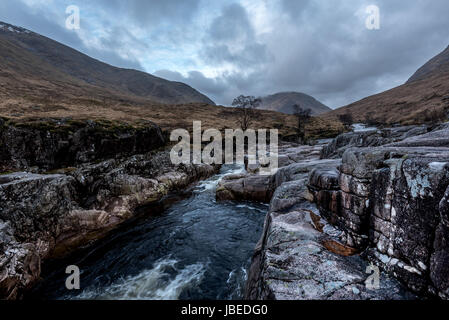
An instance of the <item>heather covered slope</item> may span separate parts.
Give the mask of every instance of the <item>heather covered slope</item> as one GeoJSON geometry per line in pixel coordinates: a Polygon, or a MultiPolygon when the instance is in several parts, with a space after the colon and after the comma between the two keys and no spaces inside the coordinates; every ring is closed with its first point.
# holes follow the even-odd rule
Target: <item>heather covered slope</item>
{"type": "Polygon", "coordinates": [[[449,45],[443,52],[433,58],[420,68],[416,72],[406,83],[409,83],[427,78],[435,74],[445,72],[449,72],[449,45]]]}
{"type": "Polygon", "coordinates": [[[176,104],[193,102],[215,104],[209,98],[183,83],[170,81],[139,71],[114,67],[94,59],[60,43],[25,29],[0,22],[0,72],[1,97],[8,97],[8,92],[14,91],[18,96],[64,97],[81,96],[96,98],[112,97],[125,99],[144,99],[156,103],[176,104]]]}
{"type": "Polygon", "coordinates": [[[387,91],[368,97],[344,107],[337,109],[323,115],[324,118],[335,118],[339,115],[351,113],[355,121],[362,122],[371,121],[383,124],[392,124],[396,123],[407,124],[415,124],[439,121],[446,119],[449,106],[449,65],[448,61],[449,51],[447,48],[443,53],[437,56],[417,71],[410,79],[407,83],[387,91]]]}
{"type": "MultiPolygon", "coordinates": [[[[203,128],[214,128],[221,129],[238,127],[238,109],[215,106],[214,102],[194,89],[182,83],[168,81],[139,71],[117,68],[101,62],[57,42],[25,29],[0,22],[0,116],[15,123],[47,123],[49,118],[58,119],[66,118],[72,120],[103,120],[135,126],[140,126],[140,121],[152,121],[165,130],[180,128],[191,128],[193,121],[203,121],[203,128]]],[[[282,137],[296,135],[295,121],[292,116],[273,111],[257,110],[253,124],[255,128],[278,128],[282,137]]],[[[314,119],[308,126],[308,136],[314,138],[326,136],[335,136],[343,130],[342,126],[335,121],[330,122],[320,119],[314,119]]]]}

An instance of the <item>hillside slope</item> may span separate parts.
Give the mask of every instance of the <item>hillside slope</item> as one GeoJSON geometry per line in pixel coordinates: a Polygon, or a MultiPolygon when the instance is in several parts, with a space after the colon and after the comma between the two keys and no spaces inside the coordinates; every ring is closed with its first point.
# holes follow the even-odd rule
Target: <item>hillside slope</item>
{"type": "Polygon", "coordinates": [[[416,71],[414,75],[406,82],[409,83],[427,78],[433,75],[433,74],[445,72],[449,72],[449,45],[444,51],[430,60],[424,65],[416,71]]]}
{"type": "Polygon", "coordinates": [[[276,111],[283,113],[289,114],[293,114],[294,110],[293,106],[296,104],[305,109],[309,109],[312,111],[312,115],[318,115],[330,111],[331,109],[314,98],[308,95],[303,93],[293,92],[281,92],[283,93],[278,93],[262,98],[262,103],[260,109],[276,111]]]}
{"type": "Polygon", "coordinates": [[[120,97],[130,99],[139,98],[158,103],[172,104],[197,102],[202,103],[215,104],[209,98],[183,83],[170,81],[139,71],[114,67],[90,57],[60,43],[25,29],[0,22],[0,79],[1,93],[14,91],[20,96],[58,96],[66,94],[70,99],[70,95],[96,97],[120,97]],[[61,92],[61,86],[68,91],[61,92]]]}
{"type": "Polygon", "coordinates": [[[356,122],[365,122],[369,121],[376,122],[383,124],[393,124],[397,123],[406,124],[416,124],[446,119],[449,109],[449,48],[442,53],[435,57],[422,67],[412,76],[408,82],[402,85],[384,92],[368,97],[344,107],[332,111],[323,115],[324,118],[335,118],[343,114],[351,114],[356,122]]]}
{"type": "MultiPolygon", "coordinates": [[[[55,122],[75,122],[92,120],[106,123],[110,126],[141,126],[144,121],[153,121],[165,131],[181,128],[191,129],[193,121],[202,121],[203,128],[215,128],[220,130],[239,127],[239,109],[217,106],[211,107],[213,103],[210,99],[184,84],[165,80],[139,71],[116,68],[89,57],[61,44],[22,28],[0,23],[0,124],[3,122],[34,127],[45,127],[55,122]]],[[[277,128],[282,137],[290,137],[296,135],[295,120],[293,116],[272,111],[257,110],[253,124],[254,128],[277,128]]],[[[307,135],[314,138],[335,136],[344,129],[338,122],[314,118],[308,126],[307,135]]]]}

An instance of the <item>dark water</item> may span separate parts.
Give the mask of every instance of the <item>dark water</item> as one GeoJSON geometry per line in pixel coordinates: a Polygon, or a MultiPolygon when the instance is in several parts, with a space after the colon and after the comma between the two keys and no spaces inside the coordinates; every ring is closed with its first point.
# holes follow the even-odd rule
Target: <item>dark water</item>
{"type": "Polygon", "coordinates": [[[44,271],[44,280],[32,293],[31,298],[52,299],[241,299],[253,249],[261,236],[267,205],[255,203],[215,202],[215,186],[223,175],[239,171],[239,168],[227,166],[219,174],[197,186],[191,196],[174,204],[160,215],[139,219],[96,245],[51,267],[52,272],[44,271]],[[67,276],[64,272],[67,265],[77,265],[81,271],[81,291],[68,291],[65,287],[65,280],[67,276]]]}

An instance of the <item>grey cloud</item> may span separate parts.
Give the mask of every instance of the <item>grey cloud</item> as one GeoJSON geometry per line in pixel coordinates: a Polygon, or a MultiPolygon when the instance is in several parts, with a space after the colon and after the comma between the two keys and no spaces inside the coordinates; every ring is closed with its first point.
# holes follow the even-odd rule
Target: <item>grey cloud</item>
{"type": "Polygon", "coordinates": [[[347,1],[336,3],[332,1],[307,1],[283,0],[280,6],[282,13],[287,14],[288,20],[281,13],[277,18],[277,24],[272,32],[264,36],[263,43],[255,39],[249,22],[252,18],[237,5],[223,11],[222,15],[216,19],[210,31],[212,45],[205,45],[206,54],[205,61],[217,64],[224,61],[236,65],[242,71],[220,77],[228,86],[226,91],[217,100],[229,105],[232,95],[244,90],[249,94],[262,95],[288,90],[301,91],[312,95],[333,108],[348,104],[364,97],[389,89],[406,81],[416,69],[442,50],[449,44],[449,21],[443,12],[449,12],[449,3],[444,0],[437,0],[430,2],[417,1],[405,3],[397,0],[390,1],[384,0],[374,1],[381,10],[381,29],[377,31],[366,30],[364,22],[365,16],[357,17],[356,12],[369,6],[373,1],[347,1]],[[243,38],[246,42],[256,45],[252,51],[250,45],[235,54],[230,52],[233,40],[243,38]]]}
{"type": "Polygon", "coordinates": [[[212,39],[216,41],[226,41],[233,42],[241,39],[246,40],[254,38],[254,31],[249,20],[246,10],[239,4],[233,3],[223,8],[221,15],[214,19],[209,29],[209,33],[212,39]]]}
{"type": "Polygon", "coordinates": [[[440,0],[430,2],[376,1],[381,11],[381,29],[377,31],[365,30],[364,19],[358,18],[355,14],[357,10],[365,8],[372,1],[351,1],[339,2],[325,1],[310,3],[284,0],[282,7],[291,19],[280,24],[283,31],[270,35],[266,43],[270,50],[274,48],[286,48],[287,50],[271,51],[275,57],[275,63],[266,67],[274,88],[289,88],[311,94],[334,108],[367,96],[390,88],[405,81],[425,61],[446,47],[449,42],[447,31],[449,27],[449,20],[445,19],[441,13],[449,10],[449,2],[440,0]]]}
{"type": "Polygon", "coordinates": [[[182,82],[187,84],[195,88],[201,92],[206,94],[213,100],[219,103],[220,100],[222,100],[222,96],[226,94],[229,90],[229,83],[223,78],[208,78],[202,73],[198,71],[193,71],[189,72],[187,76],[184,76],[180,73],[175,71],[167,70],[159,70],[154,73],[156,76],[167,79],[173,81],[182,82]]]}
{"type": "Polygon", "coordinates": [[[127,30],[116,26],[113,26],[106,36],[99,37],[98,40],[100,44],[100,48],[85,48],[87,54],[100,60],[105,61],[115,66],[143,70],[143,68],[137,58],[132,51],[143,52],[149,48],[146,44],[138,39],[127,30]],[[122,55],[127,57],[123,59],[122,55]]]}
{"type": "Polygon", "coordinates": [[[230,63],[234,64],[239,67],[251,68],[264,63],[270,58],[265,45],[257,41],[254,30],[247,12],[240,4],[234,3],[224,7],[220,15],[213,20],[203,42],[204,43],[203,58],[208,62],[213,64],[230,63]]]}
{"type": "Polygon", "coordinates": [[[98,1],[100,8],[106,11],[122,18],[126,18],[128,22],[142,26],[157,26],[161,23],[168,23],[173,24],[173,26],[189,22],[194,17],[198,10],[200,0],[159,0],[155,1],[149,0],[129,0],[125,1],[121,0],[100,0],[98,1]]]}
{"type": "Polygon", "coordinates": [[[70,46],[77,47],[82,46],[82,41],[75,33],[63,28],[56,23],[54,18],[48,16],[48,12],[43,9],[37,11],[33,10],[21,1],[13,0],[2,0],[0,3],[0,20],[35,31],[57,41],[62,42],[70,46]]]}
{"type": "Polygon", "coordinates": [[[239,71],[225,73],[213,78],[206,77],[200,71],[190,71],[186,77],[177,71],[163,70],[156,71],[155,75],[171,80],[184,82],[206,94],[219,104],[229,105],[235,97],[241,94],[257,94],[262,91],[258,84],[263,84],[260,71],[270,59],[266,46],[257,41],[254,28],[246,10],[239,4],[235,3],[224,7],[219,15],[210,24],[203,41],[203,47],[201,51],[201,57],[207,64],[219,66],[223,64],[233,64],[239,71]]]}
{"type": "MultiPolygon", "coordinates": [[[[111,0],[97,0],[94,6],[97,10],[103,12],[102,18],[104,19],[103,23],[116,30],[121,29],[122,34],[128,30],[139,30],[145,32],[144,39],[140,39],[140,43],[147,43],[146,54],[151,51],[153,45],[177,46],[183,43],[187,43],[194,40],[197,30],[192,28],[193,20],[199,11],[200,0],[111,0]]],[[[79,0],[88,7],[92,5],[92,1],[88,0],[79,0]]],[[[138,45],[135,41],[134,46],[138,45]]]]}
{"type": "Polygon", "coordinates": [[[317,9],[316,3],[312,0],[303,0],[299,1],[285,0],[281,0],[281,6],[284,12],[288,14],[290,19],[295,22],[299,22],[299,20],[304,19],[312,13],[317,9]]]}
{"type": "MultiPolygon", "coordinates": [[[[23,2],[15,0],[3,0],[0,3],[0,20],[16,25],[21,26],[48,37],[54,40],[62,43],[99,60],[104,61],[115,66],[126,68],[143,69],[137,59],[131,55],[126,58],[124,58],[118,54],[118,49],[125,47],[134,41],[134,45],[141,43],[136,39],[131,38],[129,34],[120,30],[112,30],[110,37],[98,39],[102,45],[102,48],[97,48],[87,47],[79,37],[76,32],[66,29],[62,25],[57,23],[57,17],[49,10],[44,6],[32,9],[23,2]]],[[[82,20],[83,28],[89,29],[88,21],[82,20]]]]}
{"type": "MultiPolygon", "coordinates": [[[[446,14],[449,10],[449,2],[445,0],[420,1],[384,0],[348,0],[336,2],[332,0],[281,0],[277,2],[257,0],[270,5],[269,19],[263,22],[272,24],[263,34],[258,33],[252,10],[238,3],[230,4],[226,1],[209,3],[204,0],[162,1],[134,0],[100,0],[94,3],[86,0],[78,0],[81,6],[95,11],[93,15],[105,18],[101,22],[106,35],[97,38],[99,45],[96,49],[85,46],[77,35],[59,26],[45,7],[32,10],[20,1],[2,0],[0,4],[0,19],[29,28],[75,48],[96,58],[117,66],[143,69],[138,61],[153,53],[153,47],[159,47],[165,50],[197,46],[196,52],[170,64],[180,63],[180,69],[157,71],[157,75],[173,80],[185,82],[209,96],[220,104],[230,104],[238,94],[265,95],[281,91],[301,91],[312,95],[332,107],[338,107],[405,82],[414,71],[449,44],[449,21],[446,14]],[[364,23],[364,7],[372,4],[379,5],[381,12],[381,29],[377,31],[366,30],[364,23]],[[209,78],[200,72],[202,68],[219,70],[232,66],[214,78],[209,78]],[[176,71],[185,70],[185,65],[191,65],[192,71],[185,76],[176,71]],[[143,38],[136,38],[134,29],[147,32],[143,38]],[[204,29],[203,17],[211,18],[210,24],[204,29]]],[[[88,32],[94,29],[86,18],[82,23],[88,32]]],[[[154,62],[166,57],[156,55],[154,62]]],[[[155,70],[163,68],[155,65],[149,67],[155,70]]]]}

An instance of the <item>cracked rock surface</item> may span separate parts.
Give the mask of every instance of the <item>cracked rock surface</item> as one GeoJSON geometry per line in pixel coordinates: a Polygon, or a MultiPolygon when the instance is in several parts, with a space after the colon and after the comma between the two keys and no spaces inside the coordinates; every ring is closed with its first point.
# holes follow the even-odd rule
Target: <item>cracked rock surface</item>
{"type": "Polygon", "coordinates": [[[263,247],[257,264],[253,263],[251,275],[258,274],[257,278],[250,278],[246,295],[247,299],[305,300],[353,300],[380,299],[385,300],[414,298],[396,280],[388,277],[383,272],[380,276],[378,289],[368,289],[365,283],[369,275],[366,271],[368,263],[359,256],[345,256],[331,251],[328,244],[334,241],[331,235],[335,231],[328,225],[325,232],[318,231],[311,214],[319,215],[311,210],[302,208],[298,208],[287,213],[270,213],[263,247]]]}
{"type": "Polygon", "coordinates": [[[444,299],[449,299],[449,265],[447,204],[449,183],[449,130],[446,124],[435,130],[419,135],[407,135],[403,140],[381,146],[371,147],[362,144],[357,148],[349,148],[343,153],[342,164],[332,172],[317,169],[310,175],[309,188],[314,195],[316,203],[322,215],[343,232],[340,239],[344,244],[364,251],[368,259],[399,280],[411,290],[420,296],[438,297],[444,299]]]}
{"type": "MultiPolygon", "coordinates": [[[[259,185],[262,191],[264,185],[269,187],[272,194],[270,201],[270,209],[265,221],[264,231],[254,253],[245,291],[245,298],[253,300],[275,299],[284,300],[328,300],[379,299],[383,300],[398,299],[415,299],[414,295],[409,292],[395,279],[379,271],[379,287],[373,288],[365,283],[370,274],[366,272],[369,263],[356,248],[347,245],[341,241],[343,232],[329,223],[322,215],[315,204],[315,192],[308,187],[309,175],[313,176],[313,172],[317,173],[315,181],[316,185],[328,191],[337,192],[339,183],[339,177],[337,168],[342,162],[338,159],[319,159],[320,146],[285,146],[281,148],[280,157],[285,149],[290,153],[296,149],[296,156],[288,155],[296,160],[291,163],[287,162],[272,176],[263,178],[270,182],[259,185]]],[[[221,184],[222,188],[217,190],[217,197],[226,200],[218,195],[226,190],[233,200],[240,200],[235,195],[242,194],[245,184],[256,180],[252,174],[228,177],[221,184]],[[234,186],[237,180],[240,186],[238,194],[234,186]]],[[[244,199],[259,200],[258,193],[247,192],[244,199]]],[[[335,198],[333,203],[328,207],[337,206],[338,202],[335,198]]],[[[326,200],[332,202],[332,196],[326,200]]],[[[324,200],[327,194],[323,194],[324,200]]]]}
{"type": "Polygon", "coordinates": [[[17,299],[36,282],[40,274],[40,268],[42,261],[51,257],[59,257],[103,237],[110,231],[134,216],[137,208],[159,201],[170,192],[184,189],[194,182],[208,177],[216,173],[218,167],[207,165],[172,165],[167,151],[162,151],[109,160],[93,164],[85,164],[61,174],[47,174],[13,173],[0,176],[0,298],[17,299]]]}

